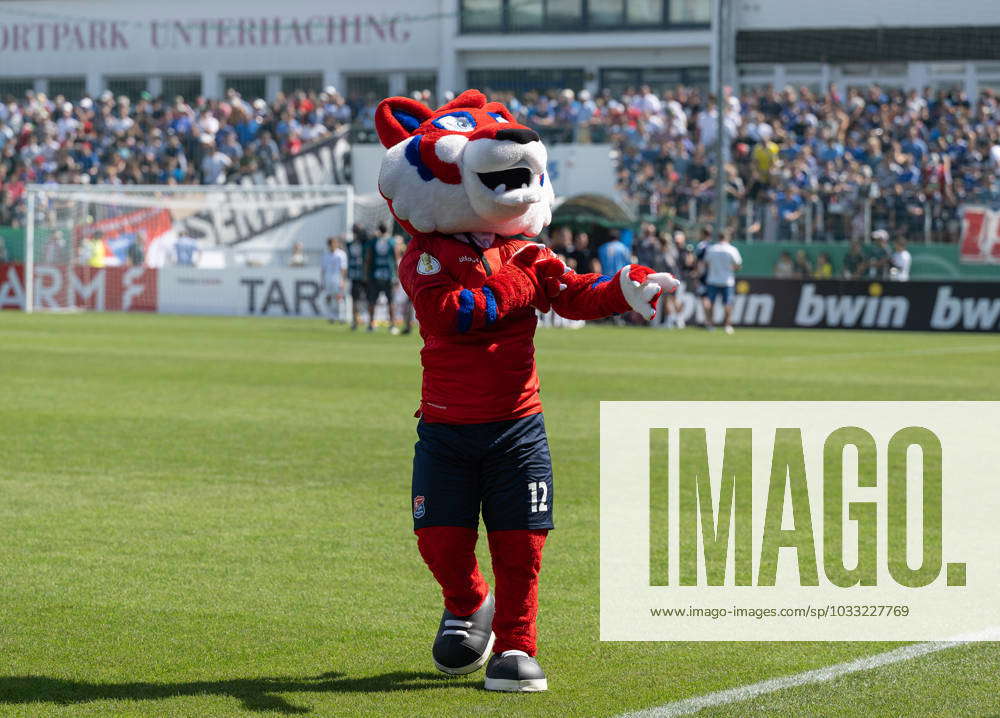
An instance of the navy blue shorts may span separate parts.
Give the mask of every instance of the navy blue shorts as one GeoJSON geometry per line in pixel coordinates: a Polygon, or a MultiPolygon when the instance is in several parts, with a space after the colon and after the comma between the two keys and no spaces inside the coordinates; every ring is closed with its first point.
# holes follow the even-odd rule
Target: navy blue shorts
{"type": "Polygon", "coordinates": [[[724,305],[732,305],[734,297],[734,287],[726,285],[706,285],[706,296],[713,305],[720,296],[723,300],[724,305]]]}
{"type": "Polygon", "coordinates": [[[424,422],[418,423],[412,478],[412,510],[415,529],[431,526],[459,526],[477,529],[481,512],[487,531],[525,529],[552,529],[553,478],[551,460],[542,413],[522,418],[498,422],[460,425],[424,422]]]}

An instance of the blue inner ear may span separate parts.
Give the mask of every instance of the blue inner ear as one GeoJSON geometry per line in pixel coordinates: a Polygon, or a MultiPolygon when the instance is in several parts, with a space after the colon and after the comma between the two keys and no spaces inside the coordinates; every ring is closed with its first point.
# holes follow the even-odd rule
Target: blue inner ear
{"type": "Polygon", "coordinates": [[[393,110],[392,114],[397,121],[401,124],[404,129],[411,131],[417,128],[421,123],[417,118],[409,114],[399,110],[393,110]]]}

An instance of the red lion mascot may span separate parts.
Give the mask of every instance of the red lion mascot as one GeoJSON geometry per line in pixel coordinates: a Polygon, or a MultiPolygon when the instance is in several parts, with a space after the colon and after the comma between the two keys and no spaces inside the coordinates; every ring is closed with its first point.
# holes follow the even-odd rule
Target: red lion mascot
{"type": "Polygon", "coordinates": [[[552,527],[553,479],[534,359],[535,309],[573,319],[596,319],[632,310],[650,319],[662,290],[673,291],[678,283],[672,276],[631,264],[613,276],[574,273],[541,245],[514,235],[536,236],[551,220],[552,186],[546,174],[547,152],[535,131],[518,124],[502,103],[488,102],[480,91],[468,90],[435,111],[409,98],[393,97],[380,102],[375,117],[378,135],[386,150],[378,185],[396,219],[412,237],[399,266],[400,282],[413,303],[424,343],[422,395],[412,477],[412,513],[419,552],[443,591],[444,612],[431,650],[435,664],[443,672],[456,675],[471,673],[487,663],[485,689],[505,691],[546,691],[547,679],[535,657],[538,578],[546,535],[552,527]],[[496,584],[491,591],[478,567],[475,552],[481,513],[486,528],[496,584]]]}

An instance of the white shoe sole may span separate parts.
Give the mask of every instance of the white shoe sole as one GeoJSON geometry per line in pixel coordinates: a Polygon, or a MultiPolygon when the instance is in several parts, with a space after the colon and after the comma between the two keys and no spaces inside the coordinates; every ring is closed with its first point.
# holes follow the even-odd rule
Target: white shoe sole
{"type": "Polygon", "coordinates": [[[487,677],[484,686],[486,690],[509,692],[536,692],[547,691],[547,679],[527,679],[523,680],[503,679],[494,679],[487,677]]]}
{"type": "Polygon", "coordinates": [[[495,641],[495,634],[491,633],[488,642],[481,656],[474,662],[465,666],[457,668],[443,666],[435,660],[434,662],[437,669],[444,673],[451,675],[465,675],[476,671],[483,667],[489,658],[495,641]]]}

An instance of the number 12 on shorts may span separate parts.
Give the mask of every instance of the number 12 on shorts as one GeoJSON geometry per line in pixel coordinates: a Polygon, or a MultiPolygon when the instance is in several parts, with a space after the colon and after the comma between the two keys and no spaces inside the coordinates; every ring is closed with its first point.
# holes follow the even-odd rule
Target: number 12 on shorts
{"type": "Polygon", "coordinates": [[[547,492],[548,490],[546,482],[539,481],[537,482],[530,482],[527,484],[530,494],[531,513],[535,513],[548,511],[547,498],[547,492]]]}

